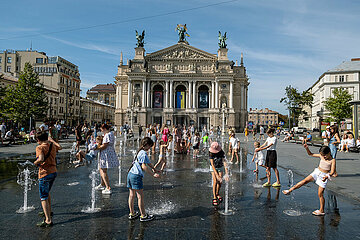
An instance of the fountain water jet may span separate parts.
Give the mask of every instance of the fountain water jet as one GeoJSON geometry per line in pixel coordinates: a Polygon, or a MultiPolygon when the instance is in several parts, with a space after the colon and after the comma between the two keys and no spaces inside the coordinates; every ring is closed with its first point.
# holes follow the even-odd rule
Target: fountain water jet
{"type": "Polygon", "coordinates": [[[19,170],[23,169],[18,175],[17,179],[17,183],[22,186],[23,186],[24,190],[24,202],[23,200],[24,205],[19,209],[15,212],[20,213],[24,213],[29,212],[35,209],[35,207],[33,206],[28,206],[28,191],[31,190],[31,186],[35,183],[36,183],[35,176],[35,170],[30,169],[35,167],[35,165],[28,160],[24,163],[19,163],[19,170]]]}
{"type": "Polygon", "coordinates": [[[91,194],[91,207],[89,207],[86,209],[82,210],[82,212],[87,213],[95,213],[101,210],[100,208],[95,208],[96,198],[96,194],[95,196],[96,191],[95,189],[96,185],[96,181],[98,173],[97,174],[97,170],[92,170],[92,171],[89,177],[90,177],[92,185],[91,194]]]}

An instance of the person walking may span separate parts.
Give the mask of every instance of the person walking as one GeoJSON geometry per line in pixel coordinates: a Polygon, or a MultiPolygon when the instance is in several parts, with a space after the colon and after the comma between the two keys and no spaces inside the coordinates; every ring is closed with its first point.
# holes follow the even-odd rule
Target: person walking
{"type": "Polygon", "coordinates": [[[110,126],[106,124],[102,124],[100,128],[102,132],[104,135],[102,143],[99,147],[96,148],[96,150],[100,150],[99,167],[101,178],[101,184],[95,188],[98,190],[102,190],[102,194],[107,194],[107,195],[112,193],[109,181],[108,173],[108,169],[110,168],[114,168],[119,166],[119,162],[114,148],[114,144],[115,138],[113,132],[110,131],[110,126]]]}
{"type": "Polygon", "coordinates": [[[43,131],[36,134],[36,138],[39,145],[36,148],[36,159],[34,164],[39,167],[38,177],[39,179],[39,191],[40,195],[41,205],[43,209],[43,214],[45,218],[42,222],[38,223],[37,226],[42,227],[49,227],[53,225],[52,218],[51,200],[50,193],[52,186],[57,175],[56,160],[56,152],[62,149],[61,145],[56,142],[50,137],[49,137],[47,132],[43,131]]]}
{"type": "Polygon", "coordinates": [[[261,140],[265,140],[265,139],[264,135],[265,131],[263,126],[260,126],[260,133],[259,142],[261,140]]]}

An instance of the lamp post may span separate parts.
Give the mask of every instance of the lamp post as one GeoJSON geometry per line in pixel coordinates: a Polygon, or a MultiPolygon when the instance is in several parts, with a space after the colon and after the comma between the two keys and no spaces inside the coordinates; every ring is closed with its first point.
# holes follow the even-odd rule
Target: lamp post
{"type": "Polygon", "coordinates": [[[226,108],[226,104],[224,102],[222,105],[222,109],[221,107],[222,111],[222,136],[226,135],[225,134],[225,114],[227,110],[226,108]]]}

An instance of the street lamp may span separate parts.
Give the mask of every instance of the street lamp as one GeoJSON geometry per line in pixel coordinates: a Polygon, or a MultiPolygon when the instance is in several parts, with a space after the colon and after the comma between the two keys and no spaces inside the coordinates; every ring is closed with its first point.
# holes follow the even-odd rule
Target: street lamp
{"type": "Polygon", "coordinates": [[[222,106],[221,110],[222,108],[222,136],[226,135],[225,134],[225,115],[227,112],[226,103],[223,103],[222,106]]]}

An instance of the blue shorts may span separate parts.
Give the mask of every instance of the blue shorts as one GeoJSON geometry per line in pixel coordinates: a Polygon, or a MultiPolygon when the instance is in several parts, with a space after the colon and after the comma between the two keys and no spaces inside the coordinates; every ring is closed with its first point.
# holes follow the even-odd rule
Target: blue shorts
{"type": "Polygon", "coordinates": [[[55,173],[52,173],[44,177],[39,179],[39,189],[40,197],[41,201],[48,199],[50,190],[57,175],[56,171],[55,173]]]}
{"type": "Polygon", "coordinates": [[[85,157],[86,160],[92,162],[90,161],[94,161],[96,157],[95,155],[90,154],[86,154],[85,157]]]}
{"type": "Polygon", "coordinates": [[[138,190],[143,189],[143,177],[140,175],[129,172],[127,178],[127,188],[134,189],[138,190]]]}

